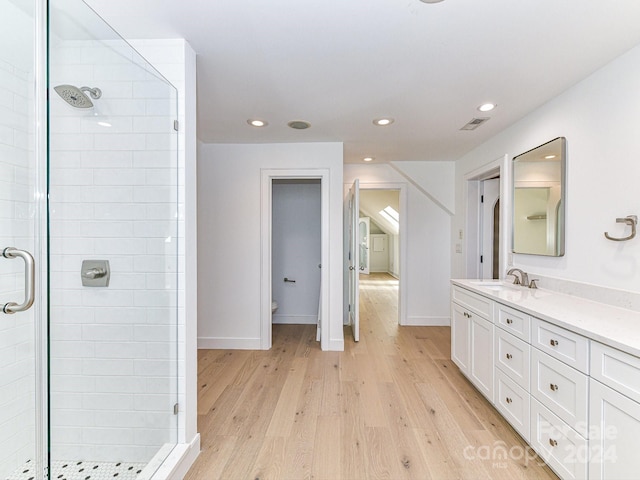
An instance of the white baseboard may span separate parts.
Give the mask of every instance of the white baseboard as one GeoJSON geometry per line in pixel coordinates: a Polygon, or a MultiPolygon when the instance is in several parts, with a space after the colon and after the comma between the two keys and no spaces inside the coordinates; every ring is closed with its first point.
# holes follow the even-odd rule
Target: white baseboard
{"type": "Polygon", "coordinates": [[[450,326],[450,317],[433,317],[411,316],[407,316],[403,326],[450,326]]]}
{"type": "Polygon", "coordinates": [[[328,351],[344,351],[344,339],[331,339],[330,338],[328,351]]]}
{"type": "Polygon", "coordinates": [[[295,315],[277,314],[277,313],[272,315],[272,324],[310,324],[314,325],[318,323],[318,315],[295,315]]]}
{"type": "Polygon", "coordinates": [[[198,337],[197,343],[198,345],[198,349],[227,349],[250,350],[261,350],[261,345],[260,338],[244,338],[222,337],[198,337]]]}
{"type": "Polygon", "coordinates": [[[156,471],[151,480],[182,480],[195,461],[200,452],[200,435],[198,432],[189,444],[180,444],[176,445],[160,467],[156,471]]]}

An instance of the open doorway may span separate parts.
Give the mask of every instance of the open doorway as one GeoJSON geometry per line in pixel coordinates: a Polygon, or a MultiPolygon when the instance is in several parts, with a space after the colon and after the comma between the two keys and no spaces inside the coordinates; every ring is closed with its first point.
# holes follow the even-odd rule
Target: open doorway
{"type": "Polygon", "coordinates": [[[272,346],[273,324],[272,319],[276,314],[276,324],[305,324],[316,332],[313,336],[323,350],[329,349],[329,294],[330,290],[328,268],[321,268],[329,264],[329,171],[325,169],[264,169],[262,174],[261,197],[261,223],[260,228],[262,240],[261,253],[261,348],[268,351],[272,346]],[[299,195],[304,195],[305,201],[301,201],[299,195]],[[301,264],[302,268],[298,269],[297,264],[301,264]]]}
{"type": "Polygon", "coordinates": [[[321,275],[321,179],[273,179],[272,184],[272,279],[272,324],[309,324],[316,325],[318,321],[321,275]]]}
{"type": "Polygon", "coordinates": [[[508,249],[508,233],[510,229],[510,219],[507,214],[510,202],[509,185],[508,157],[506,155],[465,175],[466,231],[460,230],[458,239],[465,238],[465,278],[499,279],[504,278],[505,269],[509,262],[508,249]]]}
{"type": "Polygon", "coordinates": [[[399,295],[401,271],[400,261],[401,249],[401,193],[399,189],[368,188],[361,185],[359,208],[359,254],[360,268],[359,293],[367,305],[375,305],[375,312],[360,311],[362,318],[375,313],[386,325],[397,326],[400,322],[399,295]]]}

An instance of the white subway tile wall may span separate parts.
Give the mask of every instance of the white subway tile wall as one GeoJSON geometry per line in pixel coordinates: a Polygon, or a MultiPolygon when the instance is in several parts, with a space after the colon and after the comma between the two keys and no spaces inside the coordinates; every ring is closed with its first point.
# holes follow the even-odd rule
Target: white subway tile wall
{"type": "MultiPolygon", "coordinates": [[[[32,75],[19,66],[4,61],[5,50],[0,45],[0,250],[10,246],[33,251],[32,209],[34,194],[31,185],[33,154],[31,125],[33,121],[33,99],[29,97],[31,92],[32,75]]],[[[0,478],[6,478],[16,466],[21,465],[33,456],[35,392],[34,329],[34,309],[13,315],[0,314],[0,478]]],[[[0,309],[7,302],[21,302],[24,297],[24,265],[21,259],[7,259],[0,257],[0,309]]]]}
{"type": "MultiPolygon", "coordinates": [[[[176,92],[148,68],[133,66],[137,54],[117,41],[58,41],[52,45],[50,63],[51,83],[101,88],[103,97],[93,101],[96,108],[85,111],[71,107],[55,94],[51,95],[50,187],[51,363],[51,447],[53,460],[148,462],[163,445],[178,442],[177,418],[172,412],[178,396],[178,291],[180,262],[177,257],[182,221],[178,200],[178,137],[172,126],[178,117],[176,92]],[[112,276],[108,288],[82,287],[80,269],[84,259],[109,260],[112,276]]],[[[183,69],[180,58],[175,63],[176,73],[183,69]]]]}

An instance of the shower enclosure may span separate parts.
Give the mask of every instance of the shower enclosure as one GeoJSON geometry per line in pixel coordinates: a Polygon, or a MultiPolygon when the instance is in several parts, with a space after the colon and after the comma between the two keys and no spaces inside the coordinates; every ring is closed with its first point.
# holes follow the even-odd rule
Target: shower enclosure
{"type": "Polygon", "coordinates": [[[47,3],[35,0],[0,0],[0,480],[57,478],[70,480],[95,478],[150,479],[178,440],[178,359],[179,223],[176,89],[81,0],[51,0],[47,3]],[[44,37],[45,17],[49,27],[44,37]]]}

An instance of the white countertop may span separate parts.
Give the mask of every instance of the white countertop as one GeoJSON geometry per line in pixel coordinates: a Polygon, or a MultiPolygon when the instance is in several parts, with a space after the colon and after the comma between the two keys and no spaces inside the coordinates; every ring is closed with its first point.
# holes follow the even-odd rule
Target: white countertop
{"type": "Polygon", "coordinates": [[[503,282],[507,288],[497,290],[488,285],[479,285],[480,280],[464,279],[452,279],[451,283],[477,293],[488,298],[559,326],[563,327],[592,339],[636,356],[640,357],[640,312],[620,308],[574,296],[567,295],[544,289],[532,289],[503,282]]]}

